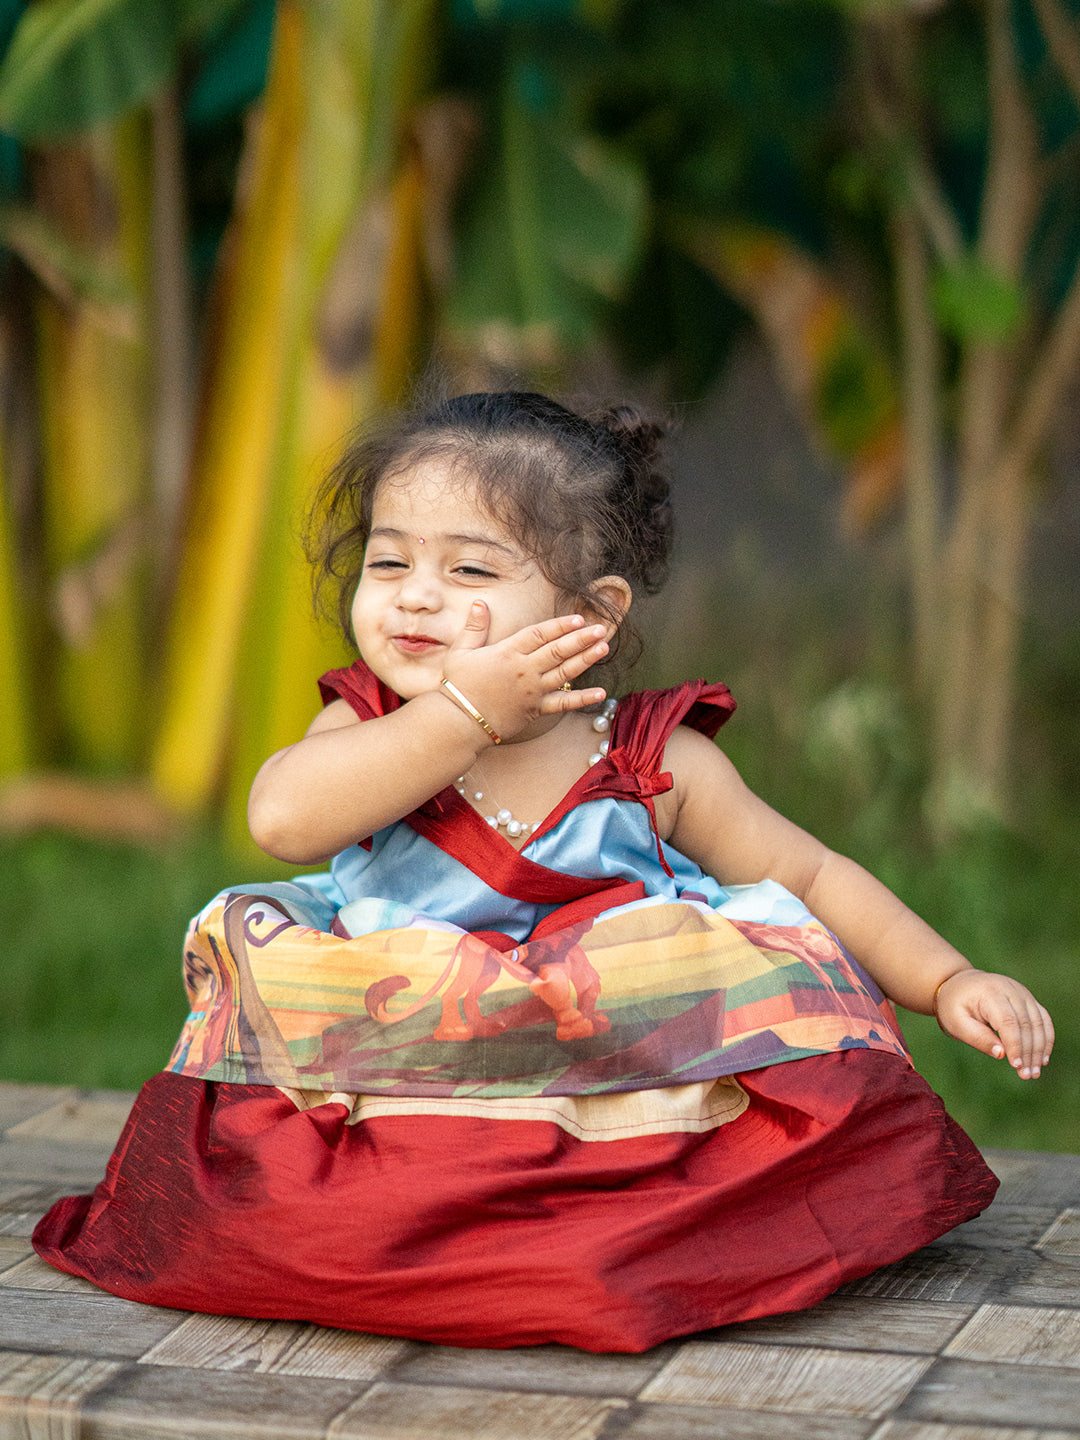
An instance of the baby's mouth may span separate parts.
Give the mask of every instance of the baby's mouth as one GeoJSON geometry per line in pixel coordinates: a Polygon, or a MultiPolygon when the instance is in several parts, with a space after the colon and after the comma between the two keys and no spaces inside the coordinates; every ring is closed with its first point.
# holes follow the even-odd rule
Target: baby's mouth
{"type": "Polygon", "coordinates": [[[421,634],[400,634],[392,637],[393,643],[400,649],[408,653],[421,653],[436,648],[441,648],[442,642],[432,637],[421,634]]]}

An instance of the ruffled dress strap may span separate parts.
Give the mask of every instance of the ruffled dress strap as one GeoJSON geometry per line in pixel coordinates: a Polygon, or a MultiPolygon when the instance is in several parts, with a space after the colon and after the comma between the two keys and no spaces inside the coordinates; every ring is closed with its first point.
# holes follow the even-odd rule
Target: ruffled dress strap
{"type": "Polygon", "coordinates": [[[624,751],[631,766],[639,774],[653,776],[658,773],[665,747],[675,729],[682,723],[712,739],[735,710],[736,703],[726,685],[694,679],[669,689],[644,691],[631,694],[621,701],[617,710],[611,738],[611,749],[624,751]]]}
{"type": "Polygon", "coordinates": [[[346,700],[360,719],[364,720],[387,714],[401,706],[400,697],[375,676],[365,662],[359,659],[349,666],[328,671],[317,681],[324,706],[339,698],[346,700]]]}
{"type": "Polygon", "coordinates": [[[649,814],[661,866],[669,876],[672,872],[665,856],[656,821],[654,797],[673,788],[672,774],[660,770],[668,740],[681,723],[712,738],[735,710],[737,704],[725,684],[700,680],[688,681],[670,689],[635,692],[620,701],[614,718],[608,754],[585,773],[536,833],[540,835],[555,825],[575,806],[586,801],[608,797],[634,800],[644,805],[649,814]]]}

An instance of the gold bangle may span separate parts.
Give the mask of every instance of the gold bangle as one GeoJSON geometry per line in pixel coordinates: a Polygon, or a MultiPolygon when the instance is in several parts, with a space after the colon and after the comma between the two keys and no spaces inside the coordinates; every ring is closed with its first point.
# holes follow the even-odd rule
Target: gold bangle
{"type": "Polygon", "coordinates": [[[936,987],[932,999],[931,1008],[931,1012],[935,1019],[937,1019],[940,1027],[940,1020],[938,1016],[938,1001],[941,990],[945,984],[957,975],[964,972],[956,971],[945,977],[936,987]]]}
{"type": "Polygon", "coordinates": [[[495,745],[501,744],[501,737],[463,693],[450,681],[444,677],[440,682],[441,686],[451,697],[492,739],[495,745]]]}

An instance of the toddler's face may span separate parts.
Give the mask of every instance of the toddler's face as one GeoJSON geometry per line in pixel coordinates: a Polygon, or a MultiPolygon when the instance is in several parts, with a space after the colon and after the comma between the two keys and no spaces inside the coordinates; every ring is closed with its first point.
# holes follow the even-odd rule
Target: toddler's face
{"type": "Polygon", "coordinates": [[[462,632],[472,602],[483,599],[490,612],[489,644],[501,640],[526,626],[568,612],[557,591],[509,533],[485,511],[468,479],[451,474],[447,461],[427,461],[380,484],[374,502],[372,528],[352,609],[353,631],[360,653],[378,677],[405,700],[435,688],[443,675],[446,650],[462,632]]]}

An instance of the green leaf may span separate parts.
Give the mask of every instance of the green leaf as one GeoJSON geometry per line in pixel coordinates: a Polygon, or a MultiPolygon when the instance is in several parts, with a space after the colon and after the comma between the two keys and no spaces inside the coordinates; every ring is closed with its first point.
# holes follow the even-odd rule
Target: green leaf
{"type": "Polygon", "coordinates": [[[482,23],[540,23],[583,19],[589,22],[608,23],[619,0],[456,0],[453,9],[456,23],[466,26],[482,23]]]}
{"type": "Polygon", "coordinates": [[[180,13],[178,24],[180,32],[185,36],[198,36],[218,29],[238,11],[251,8],[249,0],[176,0],[176,7],[180,13]]]}
{"type": "Polygon", "coordinates": [[[994,272],[976,258],[968,257],[956,264],[940,269],[935,276],[933,286],[933,303],[941,327],[960,340],[1002,343],[1015,335],[1025,319],[1026,303],[1023,289],[1016,283],[994,272]]]}
{"type": "Polygon", "coordinates": [[[23,13],[0,68],[0,128],[25,140],[58,138],[82,131],[121,114],[153,93],[175,67],[183,8],[165,0],[39,0],[23,13]]]}
{"type": "Polygon", "coordinates": [[[190,82],[184,109],[186,123],[196,127],[209,127],[237,113],[257,97],[264,88],[272,40],[275,7],[273,0],[221,0],[187,0],[193,12],[202,11],[201,28],[211,32],[204,41],[205,51],[190,82]]]}
{"type": "Polygon", "coordinates": [[[517,344],[527,355],[553,361],[562,349],[579,347],[591,336],[599,303],[617,298],[640,252],[645,224],[645,191],[638,169],[595,138],[575,128],[558,110],[536,109],[521,103],[517,78],[512,72],[504,84],[501,129],[458,228],[457,278],[448,306],[451,328],[484,342],[509,342],[508,360],[517,344]]]}

